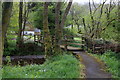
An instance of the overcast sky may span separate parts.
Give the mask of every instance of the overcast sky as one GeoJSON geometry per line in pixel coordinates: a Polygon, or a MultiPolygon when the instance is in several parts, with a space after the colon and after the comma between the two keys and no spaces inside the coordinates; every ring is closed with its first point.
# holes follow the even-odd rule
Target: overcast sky
{"type": "MultiPolygon", "coordinates": [[[[73,0],[73,2],[77,2],[83,4],[89,2],[89,0],[73,0]]],[[[95,0],[93,1],[96,3],[100,3],[106,0],[95,0]]],[[[106,4],[107,2],[108,4],[110,0],[107,0],[106,4]]],[[[92,1],[93,0],[91,0],[91,1],[92,1]]]]}
{"type": "MultiPolygon", "coordinates": [[[[24,1],[37,2],[45,2],[43,1],[52,2],[50,1],[54,2],[63,1],[68,1],[70,0],[24,0],[24,1]]],[[[89,2],[89,0],[77,0],[73,0],[73,2],[77,2],[83,4],[89,2]]],[[[15,2],[19,2],[21,0],[2,0],[2,1],[9,2],[14,1],[15,2]]],[[[93,0],[96,4],[97,3],[101,3],[106,0],[93,0]]],[[[107,0],[106,4],[107,2],[108,4],[110,0],[107,0]]],[[[119,1],[117,0],[112,0],[115,1],[119,1]]],[[[90,0],[91,2],[92,0],[90,0]]],[[[1,0],[0,0],[0,1],[1,1],[1,0]]]]}

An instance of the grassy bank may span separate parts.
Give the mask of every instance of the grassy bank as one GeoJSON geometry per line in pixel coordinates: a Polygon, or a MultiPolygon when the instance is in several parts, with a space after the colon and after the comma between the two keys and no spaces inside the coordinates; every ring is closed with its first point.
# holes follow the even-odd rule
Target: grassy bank
{"type": "Polygon", "coordinates": [[[63,55],[56,56],[51,59],[46,61],[44,64],[40,65],[29,65],[21,67],[22,66],[4,66],[3,69],[3,78],[76,78],[83,77],[79,75],[82,75],[81,69],[83,68],[82,64],[72,55],[69,55],[65,54],[63,55]]]}
{"type": "Polygon", "coordinates": [[[113,78],[120,78],[120,63],[119,65],[120,59],[120,53],[110,52],[112,51],[108,51],[106,52],[102,55],[98,55],[94,54],[94,56],[97,56],[95,57],[102,59],[100,60],[104,61],[107,66],[107,71],[111,73],[113,78]]]}

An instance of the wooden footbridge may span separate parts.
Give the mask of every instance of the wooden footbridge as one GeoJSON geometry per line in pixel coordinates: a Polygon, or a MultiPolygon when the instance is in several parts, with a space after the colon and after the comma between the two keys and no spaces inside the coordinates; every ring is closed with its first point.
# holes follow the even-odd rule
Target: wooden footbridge
{"type": "MultiPolygon", "coordinates": [[[[65,50],[71,51],[75,50],[76,51],[84,50],[83,49],[85,45],[84,46],[84,41],[81,36],[69,36],[65,35],[61,41],[60,40],[60,44],[59,42],[61,48],[65,50]]],[[[41,35],[34,35],[34,42],[37,43],[42,43],[43,45],[44,41],[44,37],[41,35]]]]}
{"type": "MultiPolygon", "coordinates": [[[[83,51],[84,50],[89,51],[89,50],[93,52],[94,53],[100,53],[101,49],[103,51],[104,50],[105,51],[106,50],[108,46],[104,46],[102,43],[102,47],[100,44],[96,44],[94,40],[88,39],[87,39],[81,35],[72,36],[64,35],[62,40],[61,40],[59,44],[62,49],[69,51],[83,51]]],[[[25,40],[26,41],[32,38],[34,39],[32,40],[33,42],[39,44],[37,43],[44,44],[44,36],[42,35],[35,35],[33,36],[32,36],[25,40]]],[[[52,41],[54,41],[53,39],[52,41]]]]}

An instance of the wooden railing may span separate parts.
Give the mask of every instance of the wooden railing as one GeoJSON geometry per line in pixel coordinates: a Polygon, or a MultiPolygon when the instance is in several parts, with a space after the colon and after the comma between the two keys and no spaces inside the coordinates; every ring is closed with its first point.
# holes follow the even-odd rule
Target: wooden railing
{"type": "MultiPolygon", "coordinates": [[[[61,42],[58,44],[63,46],[65,50],[67,50],[69,46],[73,45],[80,46],[80,48],[81,48],[87,51],[91,51],[93,53],[101,53],[105,52],[105,51],[110,49],[114,51],[119,52],[120,50],[120,46],[119,48],[120,44],[117,45],[119,47],[117,47],[116,48],[116,44],[113,43],[109,44],[103,43],[105,44],[97,44],[95,41],[95,40],[88,38],[87,38],[83,36],[72,36],[64,35],[62,40],[60,41],[61,42]],[[77,40],[73,38],[82,38],[79,40],[77,40]],[[77,42],[79,43],[74,43],[77,42]]],[[[34,35],[34,42],[40,43],[44,43],[43,38],[44,38],[43,35],[34,35]]],[[[31,39],[29,38],[25,40],[31,39]]],[[[53,39],[52,41],[54,41],[53,39]]]]}
{"type": "Polygon", "coordinates": [[[85,50],[93,53],[97,53],[101,54],[108,50],[113,50],[111,51],[119,52],[120,50],[120,46],[119,48],[120,44],[114,43],[104,40],[99,39],[95,40],[96,39],[85,38],[84,36],[84,38],[85,42],[84,40],[85,44],[84,42],[85,46],[85,50]],[[99,42],[99,43],[98,44],[98,42],[99,42]]]}
{"type": "Polygon", "coordinates": [[[68,50],[68,46],[75,45],[75,46],[81,46],[77,48],[81,48],[83,50],[85,45],[84,42],[83,38],[81,36],[66,36],[65,34],[64,39],[63,38],[61,42],[63,42],[63,44],[60,45],[63,45],[65,50],[68,50]],[[76,40],[74,38],[79,38],[80,39],[81,38],[81,40],[76,40]],[[72,40],[71,38],[73,38],[72,40]],[[77,41],[77,43],[75,43],[77,41]],[[75,42],[74,41],[75,41],[75,42]]]}
{"type": "MultiPolygon", "coordinates": [[[[64,47],[65,50],[68,50],[68,47],[74,47],[71,45],[77,46],[81,46],[79,48],[85,49],[84,48],[85,44],[84,46],[84,41],[82,37],[80,36],[72,36],[64,35],[62,41],[61,39],[59,45],[62,45],[62,49],[64,47]],[[77,40],[73,38],[75,38],[80,38],[77,40]],[[79,39],[80,39],[80,40],[79,41],[79,39]],[[77,43],[76,44],[76,42],[77,42],[77,43]]],[[[41,43],[43,43],[43,36],[41,35],[34,35],[34,42],[41,43]]],[[[54,36],[53,39],[52,41],[54,41],[54,36]]]]}

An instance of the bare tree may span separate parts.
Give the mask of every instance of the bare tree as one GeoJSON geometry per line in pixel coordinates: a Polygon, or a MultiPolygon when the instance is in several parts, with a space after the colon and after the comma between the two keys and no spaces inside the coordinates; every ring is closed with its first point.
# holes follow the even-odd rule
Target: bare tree
{"type": "MultiPolygon", "coordinates": [[[[111,23],[112,22],[116,19],[112,19],[111,20],[110,15],[112,11],[115,7],[114,3],[113,5],[112,2],[114,0],[110,0],[110,1],[109,5],[106,4],[105,6],[105,4],[107,0],[103,1],[103,3],[98,5],[98,7],[95,6],[97,5],[95,5],[93,0],[92,0],[93,2],[93,7],[95,8],[93,11],[92,6],[90,0],[89,1],[89,7],[90,13],[91,23],[91,27],[87,26],[89,30],[89,33],[88,34],[90,38],[100,38],[100,36],[103,30],[104,31],[111,23]],[[104,22],[105,24],[105,21],[102,20],[103,15],[104,16],[103,13],[106,12],[107,19],[106,17],[106,24],[103,28],[102,26],[104,22]],[[96,20],[95,13],[99,10],[100,11],[99,15],[96,20]],[[104,8],[106,7],[106,11],[105,10],[104,8]]],[[[84,26],[86,26],[85,23],[85,19],[83,20],[84,26]]]]}
{"type": "Polygon", "coordinates": [[[20,50],[23,46],[23,41],[24,33],[26,22],[28,17],[29,11],[28,7],[29,3],[25,2],[23,3],[22,1],[24,0],[21,0],[20,4],[19,2],[19,29],[17,41],[17,46],[20,50]]]}

